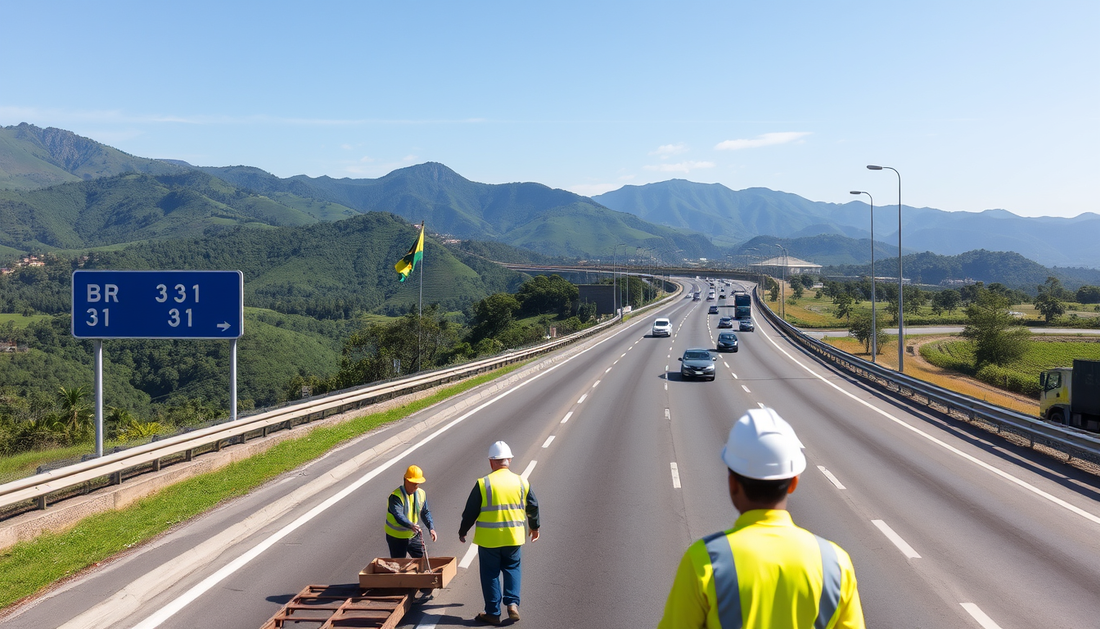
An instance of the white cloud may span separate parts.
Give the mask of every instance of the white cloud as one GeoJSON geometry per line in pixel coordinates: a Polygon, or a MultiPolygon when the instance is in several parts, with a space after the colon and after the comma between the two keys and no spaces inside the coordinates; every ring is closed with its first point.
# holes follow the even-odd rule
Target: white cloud
{"type": "Polygon", "coordinates": [[[610,183],[600,183],[598,184],[577,184],[566,189],[576,194],[589,197],[594,196],[622,188],[622,184],[610,183]]]}
{"type": "Polygon", "coordinates": [[[711,168],[715,167],[715,163],[707,161],[686,161],[673,164],[667,164],[647,165],[642,168],[648,170],[662,172],[676,172],[686,174],[693,170],[711,168]]]}
{"type": "Polygon", "coordinates": [[[648,154],[652,156],[660,156],[661,159],[667,159],[671,156],[681,154],[688,151],[688,149],[685,144],[681,143],[675,144],[662,145],[656,150],[648,154]]]}
{"type": "Polygon", "coordinates": [[[755,148],[795,142],[812,133],[808,132],[778,132],[763,134],[753,139],[745,139],[729,140],[721,142],[714,147],[717,150],[735,150],[755,148]]]}

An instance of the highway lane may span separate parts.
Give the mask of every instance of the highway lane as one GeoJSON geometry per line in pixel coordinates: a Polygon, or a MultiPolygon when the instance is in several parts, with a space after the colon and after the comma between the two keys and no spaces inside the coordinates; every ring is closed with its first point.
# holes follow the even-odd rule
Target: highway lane
{"type": "MultiPolygon", "coordinates": [[[[409,462],[425,466],[426,486],[441,537],[430,554],[467,557],[456,531],[460,511],[476,478],[489,471],[483,455],[492,440],[507,439],[516,453],[515,472],[527,470],[543,508],[543,538],[525,547],[523,623],[529,626],[630,627],[655,625],[677,561],[690,540],[730,525],[737,515],[727,499],[723,467],[717,457],[730,425],[746,408],[766,403],[793,424],[806,445],[809,467],[791,505],[795,522],[840,543],[854,558],[870,627],[1093,626],[1099,610],[1094,588],[1100,577],[1096,480],[985,434],[910,410],[833,373],[785,341],[759,318],[757,333],[740,333],[741,350],[720,359],[717,382],[680,382],[676,357],[687,347],[711,345],[717,317],[706,315],[706,302],[682,300],[658,313],[670,315],[676,335],[671,339],[644,338],[655,313],[630,324],[617,336],[572,350],[577,355],[475,413],[410,454],[401,455],[403,447],[381,457],[392,465],[213,585],[159,626],[257,627],[306,583],[348,582],[371,557],[385,553],[381,521],[386,497],[409,462]],[[907,557],[883,531],[891,531],[921,557],[907,557]]],[[[84,613],[99,601],[116,595],[114,610],[133,598],[161,565],[183,565],[188,552],[288,493],[323,479],[359,453],[422,417],[413,417],[331,455],[164,537],[160,542],[70,584],[0,627],[96,626],[84,613]],[[127,586],[134,596],[118,598],[116,591],[127,586]]],[[[248,530],[197,569],[156,586],[130,613],[105,618],[102,626],[134,626],[379,464],[371,462],[347,479],[300,500],[287,513],[248,530]]],[[[481,609],[475,559],[449,587],[411,615],[405,626],[462,625],[481,609]]]]}

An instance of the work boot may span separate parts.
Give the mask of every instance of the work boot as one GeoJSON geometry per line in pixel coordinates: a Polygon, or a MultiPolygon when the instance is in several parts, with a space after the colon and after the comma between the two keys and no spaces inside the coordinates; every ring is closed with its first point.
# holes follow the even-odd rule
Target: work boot
{"type": "Polygon", "coordinates": [[[507,606],[507,610],[510,620],[515,621],[520,620],[520,616],[518,606],[519,605],[514,603],[507,606]]]}
{"type": "Polygon", "coordinates": [[[490,615],[483,612],[478,614],[475,618],[475,620],[485,624],[496,625],[500,625],[500,617],[495,615],[490,615]]]}

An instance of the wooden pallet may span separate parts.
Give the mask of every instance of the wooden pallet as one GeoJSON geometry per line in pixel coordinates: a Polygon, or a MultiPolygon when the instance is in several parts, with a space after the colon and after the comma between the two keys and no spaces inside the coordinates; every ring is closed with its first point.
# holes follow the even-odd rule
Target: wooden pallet
{"type": "Polygon", "coordinates": [[[261,629],[332,629],[346,627],[374,629],[394,629],[410,607],[415,590],[375,589],[362,591],[357,585],[309,585],[296,595],[265,624],[261,629]]]}

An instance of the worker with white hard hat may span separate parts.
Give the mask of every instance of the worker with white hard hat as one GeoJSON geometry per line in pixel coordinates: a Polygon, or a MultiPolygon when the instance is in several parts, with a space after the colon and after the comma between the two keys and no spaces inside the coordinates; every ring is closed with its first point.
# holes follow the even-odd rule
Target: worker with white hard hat
{"type": "Polygon", "coordinates": [[[839,546],[794,525],[787,508],[788,496],[793,493],[806,466],[803,446],[789,424],[770,408],[751,409],[735,423],[720,457],[728,468],[729,495],[740,516],[730,530],[717,532],[693,543],[682,558],[667,601],[659,628],[722,628],[863,629],[865,625],[853,566],[849,555],[839,546]]]}
{"type": "Polygon", "coordinates": [[[458,539],[464,544],[470,527],[475,527],[474,542],[478,547],[480,578],[486,609],[474,619],[486,624],[498,625],[501,621],[500,606],[503,601],[511,621],[519,621],[521,572],[520,563],[522,546],[525,542],[525,518],[533,541],[538,540],[540,523],[538,503],[526,479],[510,471],[509,466],[513,457],[510,447],[503,441],[497,441],[490,447],[488,455],[491,473],[477,481],[469,497],[462,515],[458,539]],[[503,575],[503,597],[501,590],[501,575],[503,575]]]}
{"type": "Polygon", "coordinates": [[[436,541],[437,537],[427,500],[426,493],[420,486],[426,480],[420,467],[416,465],[410,465],[405,472],[402,485],[397,488],[389,495],[385,526],[385,532],[391,558],[403,558],[407,555],[416,558],[425,556],[423,533],[425,525],[432,540],[436,541]]]}

